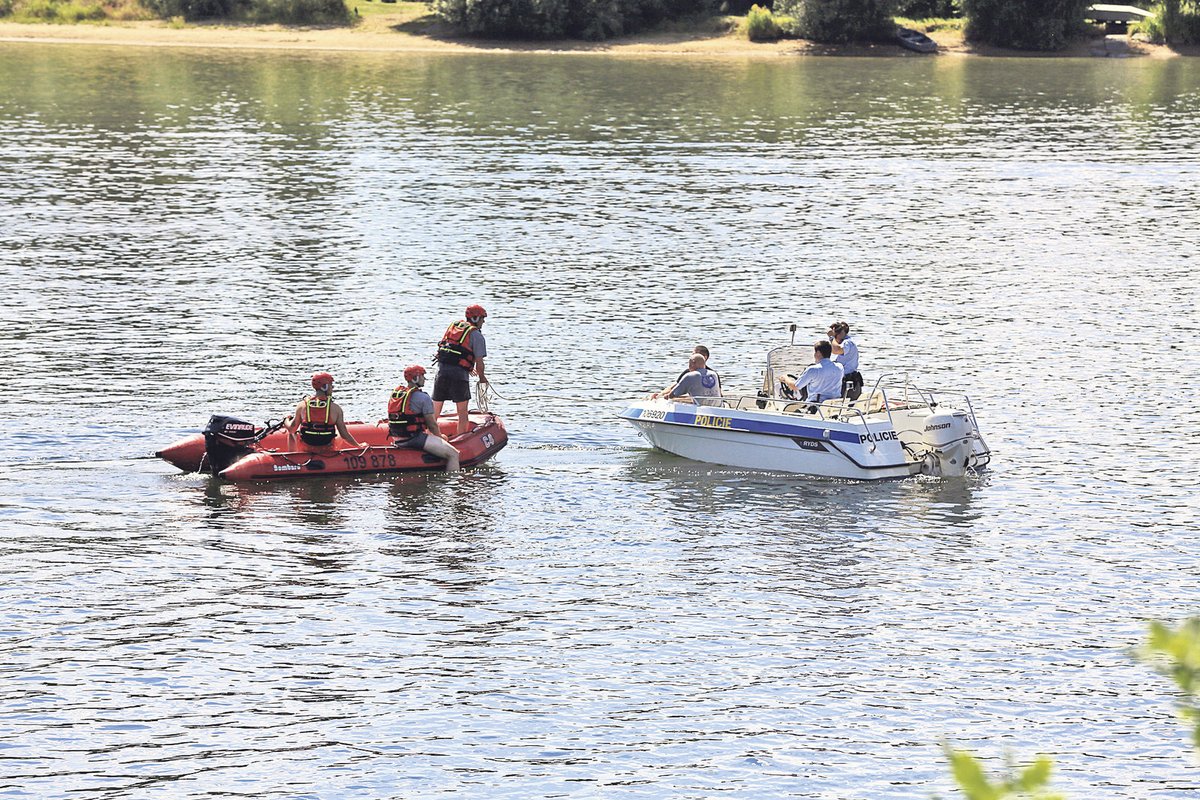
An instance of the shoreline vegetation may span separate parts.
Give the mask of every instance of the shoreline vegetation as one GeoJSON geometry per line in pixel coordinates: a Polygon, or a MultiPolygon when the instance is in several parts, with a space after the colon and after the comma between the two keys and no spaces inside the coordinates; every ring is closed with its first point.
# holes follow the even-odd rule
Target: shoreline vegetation
{"type": "MultiPolygon", "coordinates": [[[[460,35],[432,14],[425,2],[382,2],[378,0],[346,0],[353,24],[342,26],[299,26],[202,21],[186,22],[179,16],[172,19],[108,19],[70,22],[0,20],[0,43],[84,44],[108,46],[424,53],[478,53],[595,54],[632,57],[738,58],[775,58],[793,56],[891,57],[928,58],[889,42],[829,44],[791,38],[756,43],[747,37],[745,16],[716,15],[685,22],[665,23],[656,29],[600,41],[488,39],[460,35]]],[[[1200,55],[1200,45],[1160,46],[1123,35],[1105,34],[1101,28],[1055,52],[1037,52],[1009,49],[967,41],[962,26],[924,25],[922,21],[900,20],[904,25],[925,31],[940,46],[934,57],[1145,57],[1159,59],[1200,55]]]]}

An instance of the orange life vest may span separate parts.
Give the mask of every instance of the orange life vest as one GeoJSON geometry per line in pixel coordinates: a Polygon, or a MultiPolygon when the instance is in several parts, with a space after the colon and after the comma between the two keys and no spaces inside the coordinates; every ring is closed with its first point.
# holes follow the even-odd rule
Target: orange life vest
{"type": "Polygon", "coordinates": [[[303,413],[298,430],[301,440],[312,446],[325,446],[332,443],[336,435],[336,427],[330,422],[332,401],[328,398],[313,396],[305,399],[303,406],[303,413]],[[316,419],[319,414],[321,419],[316,419]]]}
{"type": "Polygon", "coordinates": [[[455,365],[469,371],[473,369],[475,362],[475,355],[470,348],[470,334],[478,328],[465,321],[460,320],[451,324],[447,329],[439,344],[435,359],[441,364],[455,365]]]}
{"type": "Polygon", "coordinates": [[[404,441],[411,439],[424,431],[426,427],[424,415],[412,413],[411,406],[412,397],[419,387],[398,386],[391,394],[388,406],[389,433],[398,439],[404,441]]]}

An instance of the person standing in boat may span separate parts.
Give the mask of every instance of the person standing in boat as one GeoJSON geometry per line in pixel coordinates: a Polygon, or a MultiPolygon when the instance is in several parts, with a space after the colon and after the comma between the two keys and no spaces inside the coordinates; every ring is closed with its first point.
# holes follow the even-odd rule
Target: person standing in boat
{"type": "Polygon", "coordinates": [[[315,394],[300,400],[285,427],[288,433],[288,450],[294,450],[297,436],[306,445],[317,448],[326,448],[331,446],[336,436],[340,436],[353,447],[360,446],[346,426],[342,408],[332,400],[333,378],[329,372],[317,372],[312,377],[312,384],[315,394]]]}
{"type": "Polygon", "coordinates": [[[390,395],[388,410],[389,433],[396,447],[422,450],[435,456],[446,460],[446,472],[457,472],[460,468],[460,452],[443,437],[440,430],[434,402],[423,390],[426,380],[426,370],[420,365],[411,365],[404,370],[405,385],[398,386],[390,395]]]}
{"type": "Polygon", "coordinates": [[[842,395],[853,401],[858,399],[861,395],[864,381],[859,369],[859,355],[857,346],[850,336],[850,325],[842,320],[831,324],[827,334],[833,355],[833,361],[842,366],[844,373],[842,395]]]}
{"type": "Polygon", "coordinates": [[[450,324],[440,342],[435,357],[439,367],[432,395],[435,416],[440,416],[445,400],[456,403],[458,421],[456,434],[463,434],[469,431],[468,406],[471,398],[469,380],[471,374],[475,374],[481,384],[487,385],[484,368],[484,359],[486,355],[486,342],[481,329],[488,314],[482,306],[473,303],[465,309],[465,319],[450,324]]]}
{"type": "Polygon", "coordinates": [[[814,363],[808,367],[793,381],[790,375],[780,380],[796,397],[814,404],[823,402],[827,400],[840,398],[844,379],[844,370],[840,364],[831,360],[832,350],[830,341],[821,340],[814,344],[814,363]]]}
{"type": "Polygon", "coordinates": [[[665,392],[655,393],[654,397],[662,396],[667,399],[680,399],[686,402],[697,402],[705,404],[703,400],[697,401],[697,398],[720,398],[719,382],[716,373],[706,368],[706,357],[699,353],[694,353],[689,358],[688,369],[674,385],[665,392]]]}

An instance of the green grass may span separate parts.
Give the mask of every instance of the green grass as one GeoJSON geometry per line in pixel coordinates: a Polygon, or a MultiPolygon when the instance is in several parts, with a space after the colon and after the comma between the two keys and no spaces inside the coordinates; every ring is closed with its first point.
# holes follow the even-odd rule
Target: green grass
{"type": "Polygon", "coordinates": [[[931,18],[918,20],[907,18],[897,17],[895,21],[897,25],[926,33],[931,33],[939,31],[964,31],[967,20],[963,18],[931,18]]]}
{"type": "Polygon", "coordinates": [[[407,2],[385,3],[378,0],[346,0],[346,4],[352,14],[356,8],[362,17],[384,15],[401,15],[407,18],[416,18],[430,13],[430,6],[423,2],[407,2]]]}

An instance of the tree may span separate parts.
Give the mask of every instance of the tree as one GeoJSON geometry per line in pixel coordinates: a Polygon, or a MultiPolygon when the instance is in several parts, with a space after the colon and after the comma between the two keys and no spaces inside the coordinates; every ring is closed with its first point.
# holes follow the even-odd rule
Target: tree
{"type": "Polygon", "coordinates": [[[794,17],[796,21],[796,31],[802,37],[825,43],[844,43],[853,41],[890,39],[895,31],[894,17],[897,0],[776,0],[774,9],[777,14],[794,17]]]}
{"type": "Polygon", "coordinates": [[[963,0],[963,10],[968,20],[966,34],[968,38],[998,46],[1027,50],[1057,50],[1065,48],[1071,38],[1083,31],[1083,19],[1090,0],[963,0]]]}

